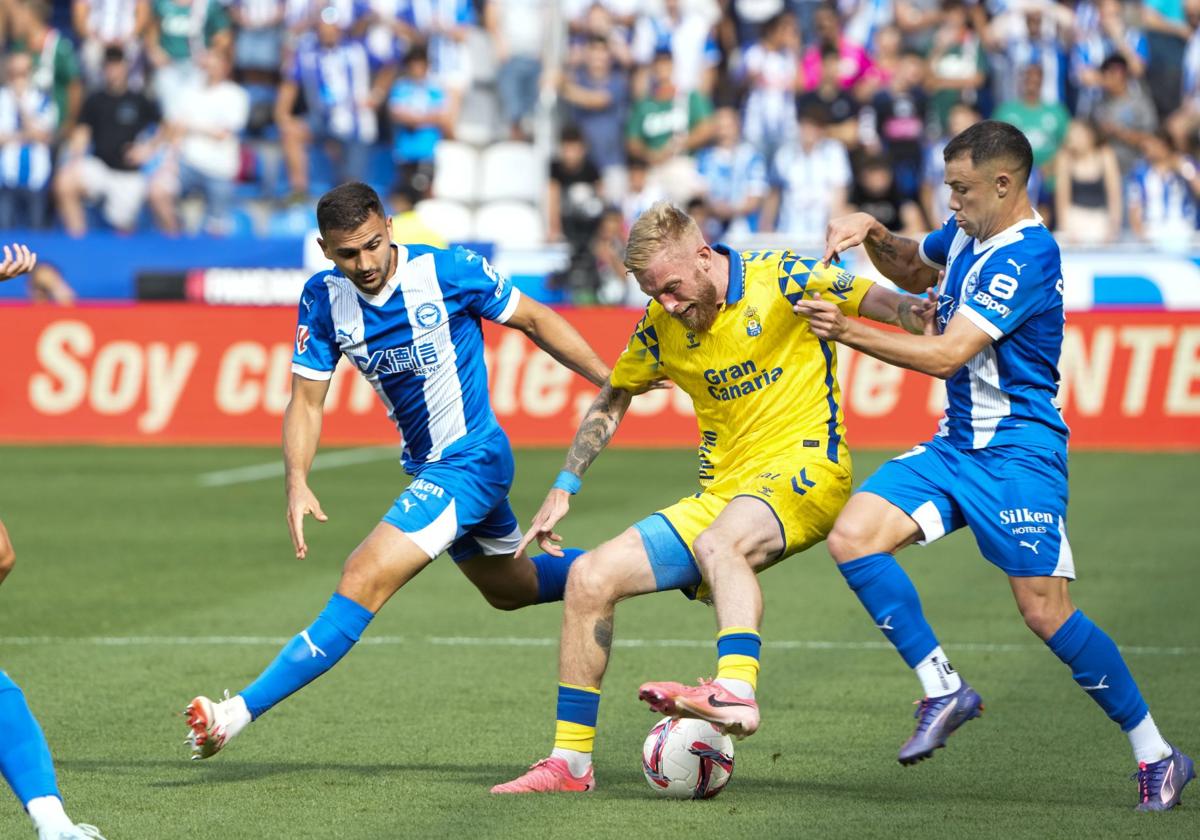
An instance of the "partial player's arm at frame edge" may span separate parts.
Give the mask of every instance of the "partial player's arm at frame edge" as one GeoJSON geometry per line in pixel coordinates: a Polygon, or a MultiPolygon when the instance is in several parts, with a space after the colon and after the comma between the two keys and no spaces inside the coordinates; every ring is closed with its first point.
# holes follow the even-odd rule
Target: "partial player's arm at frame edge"
{"type": "Polygon", "coordinates": [[[330,386],[331,379],[310,379],[293,373],[291,396],[284,414],[283,427],[283,447],[286,485],[289,489],[295,486],[306,486],[308,473],[317,450],[322,426],[324,402],[330,386]]]}
{"type": "Polygon", "coordinates": [[[959,312],[952,317],[943,333],[936,335],[914,335],[884,331],[857,320],[846,319],[845,327],[835,338],[841,343],[893,365],[913,370],[947,380],[980,351],[993,342],[993,338],[959,312]]]}

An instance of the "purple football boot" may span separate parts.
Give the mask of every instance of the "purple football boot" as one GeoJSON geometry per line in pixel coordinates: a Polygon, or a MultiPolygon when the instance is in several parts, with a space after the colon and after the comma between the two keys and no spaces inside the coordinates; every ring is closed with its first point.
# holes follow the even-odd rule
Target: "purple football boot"
{"type": "Polygon", "coordinates": [[[980,696],[964,681],[959,689],[953,693],[942,697],[921,699],[914,715],[919,722],[913,735],[901,748],[898,758],[900,765],[911,765],[932,756],[935,749],[944,747],[948,736],[966,722],[979,716],[985,710],[980,696]]]}
{"type": "Polygon", "coordinates": [[[1193,760],[1172,746],[1172,755],[1153,763],[1140,763],[1139,768],[1135,775],[1139,790],[1139,802],[1135,810],[1142,811],[1166,811],[1179,804],[1182,791],[1188,782],[1195,777],[1193,760]]]}

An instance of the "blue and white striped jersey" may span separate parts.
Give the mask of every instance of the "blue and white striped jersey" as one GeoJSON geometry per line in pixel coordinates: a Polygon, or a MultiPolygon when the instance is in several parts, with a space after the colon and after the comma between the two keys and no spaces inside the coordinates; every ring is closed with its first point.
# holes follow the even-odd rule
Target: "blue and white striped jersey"
{"type": "Polygon", "coordinates": [[[345,356],[371,384],[404,438],[402,460],[406,470],[415,475],[426,465],[486,442],[501,430],[490,405],[480,318],[506,323],[518,305],[521,294],[480,255],[460,247],[446,250],[417,245],[398,245],[396,273],[378,294],[368,297],[336,269],[315,274],[302,292],[292,369],[304,379],[330,379],[340,354],[345,356]]]}
{"type": "Polygon", "coordinates": [[[952,215],[940,229],[927,235],[920,245],[920,256],[929,266],[946,271],[940,290],[937,319],[942,330],[957,311],[994,339],[946,382],[947,405],[937,433],[962,450],[1004,445],[1026,445],[1065,451],[1068,431],[1056,402],[1059,383],[1058,363],[1063,339],[1062,267],[1058,245],[1039,219],[1024,220],[980,243],[960,230],[952,215]]]}

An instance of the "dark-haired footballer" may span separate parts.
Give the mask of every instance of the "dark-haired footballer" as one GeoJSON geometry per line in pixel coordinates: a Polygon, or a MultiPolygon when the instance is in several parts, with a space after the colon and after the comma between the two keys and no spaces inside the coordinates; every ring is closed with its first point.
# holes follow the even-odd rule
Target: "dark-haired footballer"
{"type": "Polygon", "coordinates": [[[904,289],[922,290],[944,273],[939,290],[936,335],[887,334],[843,315],[830,301],[799,301],[795,311],[808,316],[814,333],[896,365],[946,379],[947,408],[934,437],[883,465],[846,504],[827,539],[834,561],[876,624],[920,679],[925,695],[917,710],[917,729],[898,754],[905,766],[930,757],[958,727],[980,715],[982,698],[952,668],[924,616],[917,591],[893,554],[913,542],[928,543],[964,526],[971,528],[983,556],[1005,572],[1025,623],[1071,671],[1076,682],[1129,737],[1138,767],[1138,811],[1172,809],[1194,772],[1192,760],[1163,739],[1127,665],[1113,640],[1072,603],[1067,590],[1076,568],[1067,535],[1067,429],[1056,401],[1064,323],[1062,270],[1059,247],[1030,204],[1026,186],[1033,162],[1031,146],[1021,131],[1006,123],[986,120],[968,128],[948,142],[944,154],[951,218],[920,242],[895,236],[867,213],[847,216],[829,223],[825,262],[861,242],[877,269],[904,289]]]}
{"type": "Polygon", "coordinates": [[[336,268],[316,274],[306,283],[301,297],[293,363],[292,396],[283,419],[288,523],[297,559],[307,556],[303,517],[327,518],[306,479],[317,448],[325,399],[336,363],[342,355],[370,382],[403,437],[402,465],[413,479],[372,532],[348,557],[336,592],[313,623],[293,638],[260,676],[238,694],[219,703],[199,695],[186,707],[193,758],[209,758],[266,711],[328,670],[348,652],[386,601],[444,550],[493,607],[506,610],[561,599],[570,565],[580,551],[532,557],[517,549],[523,535],[507,499],[515,470],[509,442],[490,407],[480,321],[484,318],[524,332],[555,359],[599,387],[608,379],[609,368],[562,316],[522,294],[479,255],[463,248],[444,249],[395,243],[378,195],[363,183],[348,183],[329,191],[317,204],[319,243],[336,268]]]}

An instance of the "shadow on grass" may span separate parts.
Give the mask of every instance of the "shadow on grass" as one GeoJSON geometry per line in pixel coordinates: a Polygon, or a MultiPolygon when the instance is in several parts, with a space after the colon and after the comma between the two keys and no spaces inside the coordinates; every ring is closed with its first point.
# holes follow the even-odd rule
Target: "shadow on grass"
{"type": "Polygon", "coordinates": [[[159,769],[166,778],[148,782],[147,786],[157,788],[172,788],[253,781],[295,774],[324,773],[348,776],[368,776],[374,778],[392,775],[420,774],[425,782],[474,783],[490,786],[508,779],[513,773],[513,766],[436,764],[420,762],[404,763],[353,763],[298,761],[249,762],[233,760],[194,762],[186,760],[151,759],[85,759],[59,761],[58,766],[63,770],[81,772],[125,773],[145,775],[159,769]]]}

